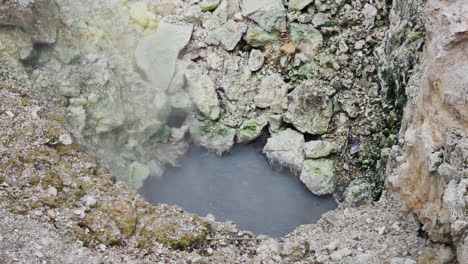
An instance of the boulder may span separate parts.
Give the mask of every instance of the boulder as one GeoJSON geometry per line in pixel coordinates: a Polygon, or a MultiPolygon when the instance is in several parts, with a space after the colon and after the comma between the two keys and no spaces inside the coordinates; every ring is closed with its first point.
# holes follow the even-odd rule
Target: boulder
{"type": "Polygon", "coordinates": [[[314,58],[323,44],[323,37],[321,33],[310,24],[290,23],[290,33],[291,39],[301,51],[304,54],[311,58],[314,58]]]}
{"type": "Polygon", "coordinates": [[[187,45],[191,38],[194,25],[182,23],[174,23],[166,21],[162,21],[159,25],[156,33],[152,35],[142,38],[138,44],[135,54],[137,66],[145,73],[147,79],[153,83],[157,87],[165,91],[169,88],[175,72],[177,59],[181,50],[187,45]]]}
{"type": "Polygon", "coordinates": [[[300,179],[306,186],[311,192],[317,195],[323,195],[330,194],[334,192],[336,187],[336,177],[335,164],[333,160],[325,159],[318,159],[316,160],[308,160],[304,161],[301,176],[300,174],[300,179]]]}
{"type": "Polygon", "coordinates": [[[38,43],[51,44],[56,41],[58,27],[60,26],[59,11],[57,6],[53,0],[6,0],[8,1],[3,1],[0,7],[0,25],[18,26],[30,34],[33,42],[38,43]]]}
{"type": "Polygon", "coordinates": [[[265,30],[269,32],[280,29],[285,20],[286,15],[286,11],[281,0],[243,0],[242,11],[243,15],[248,18],[253,20],[265,30]]]}
{"type": "Polygon", "coordinates": [[[260,50],[256,49],[252,49],[249,59],[249,69],[253,72],[257,71],[261,69],[265,61],[264,55],[263,54],[260,50]]]}
{"type": "Polygon", "coordinates": [[[185,73],[187,84],[187,89],[190,96],[197,109],[207,118],[214,120],[218,119],[220,112],[219,100],[216,93],[215,86],[213,82],[209,76],[201,72],[201,71],[198,67],[194,65],[190,65],[187,69],[185,73]]]}
{"type": "Polygon", "coordinates": [[[286,84],[282,78],[279,74],[271,74],[263,79],[259,87],[258,94],[254,97],[254,101],[255,105],[259,108],[271,108],[274,112],[278,113],[282,113],[287,104],[287,93],[288,89],[286,84]]]}
{"type": "Polygon", "coordinates": [[[340,150],[340,146],[336,143],[327,141],[318,140],[316,141],[310,141],[305,143],[304,145],[304,149],[305,157],[308,158],[318,158],[325,157],[338,152],[340,150]]]}
{"type": "Polygon", "coordinates": [[[206,44],[217,45],[221,45],[225,50],[230,51],[234,50],[237,45],[246,31],[248,26],[242,22],[237,22],[233,20],[230,20],[224,24],[224,25],[209,33],[206,39],[206,44]]]}
{"type": "Polygon", "coordinates": [[[211,152],[221,155],[231,150],[234,144],[234,139],[236,134],[236,130],[232,128],[226,126],[219,123],[214,123],[209,120],[202,121],[194,117],[191,117],[188,123],[189,127],[189,131],[194,143],[202,147],[211,152]]]}
{"type": "Polygon", "coordinates": [[[203,0],[200,5],[202,9],[202,11],[211,11],[215,9],[219,6],[220,2],[220,0],[203,0]]]}
{"type": "Polygon", "coordinates": [[[288,6],[288,10],[293,11],[299,11],[303,9],[313,2],[313,0],[290,0],[288,6]]]}
{"type": "Polygon", "coordinates": [[[244,37],[244,40],[251,46],[255,48],[257,48],[265,46],[274,42],[278,39],[278,33],[276,32],[268,32],[266,31],[262,28],[256,25],[250,25],[248,28],[247,32],[244,37]]]}
{"type": "Polygon", "coordinates": [[[284,167],[289,168],[292,172],[296,173],[300,173],[302,169],[302,164],[304,160],[303,148],[304,140],[304,136],[300,133],[294,130],[288,128],[288,129],[279,132],[274,134],[268,139],[263,151],[266,155],[270,163],[284,167]]]}
{"type": "Polygon", "coordinates": [[[267,120],[246,120],[240,127],[238,131],[237,138],[238,143],[245,143],[250,142],[256,139],[261,135],[263,130],[267,124],[267,120]]]}
{"type": "Polygon", "coordinates": [[[333,115],[333,102],[325,95],[318,95],[312,90],[303,85],[301,85],[291,92],[288,97],[290,102],[286,113],[284,117],[284,121],[291,124],[301,132],[317,135],[323,134],[327,132],[329,127],[329,124],[333,115]]]}

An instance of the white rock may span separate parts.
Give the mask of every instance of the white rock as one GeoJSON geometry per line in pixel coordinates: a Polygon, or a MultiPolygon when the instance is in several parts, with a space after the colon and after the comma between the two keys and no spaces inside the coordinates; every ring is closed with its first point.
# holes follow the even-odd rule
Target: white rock
{"type": "Polygon", "coordinates": [[[259,70],[261,69],[263,65],[265,60],[263,54],[260,50],[256,49],[252,49],[249,59],[249,66],[250,70],[254,72],[259,70]]]}
{"type": "Polygon", "coordinates": [[[58,192],[56,188],[54,187],[49,187],[47,192],[48,194],[48,195],[52,196],[56,196],[58,192]]]}
{"type": "Polygon", "coordinates": [[[224,25],[209,33],[205,41],[207,44],[216,45],[221,45],[225,50],[230,51],[234,50],[237,45],[241,39],[243,35],[247,30],[247,25],[241,22],[237,22],[233,20],[230,20],[224,24],[224,25]]]}
{"type": "Polygon", "coordinates": [[[163,90],[167,90],[168,89],[175,72],[176,62],[180,52],[188,43],[190,41],[194,25],[181,23],[177,24],[163,21],[159,24],[157,33],[141,39],[135,52],[136,62],[138,66],[145,72],[146,76],[154,85],[163,90]]]}
{"type": "Polygon", "coordinates": [[[202,73],[200,69],[195,65],[190,65],[185,72],[185,76],[188,84],[187,89],[190,96],[197,109],[206,117],[212,120],[216,120],[219,116],[220,112],[219,100],[216,92],[214,83],[208,75],[202,73]]]}
{"type": "Polygon", "coordinates": [[[286,11],[281,0],[243,0],[242,11],[243,15],[251,19],[261,26],[265,30],[269,32],[280,29],[282,24],[285,20],[286,15],[286,11]]]}
{"type": "Polygon", "coordinates": [[[290,0],[288,6],[288,10],[292,10],[299,11],[303,9],[313,2],[313,0],[290,0]]]}
{"type": "Polygon", "coordinates": [[[11,111],[7,110],[5,113],[11,118],[15,117],[15,116],[11,111]]]}
{"type": "Polygon", "coordinates": [[[319,159],[315,160],[308,160],[304,161],[301,174],[300,179],[313,194],[320,195],[330,194],[335,191],[336,183],[336,176],[335,165],[333,160],[325,159],[319,159]]]}
{"type": "Polygon", "coordinates": [[[304,136],[300,133],[291,129],[287,129],[274,134],[269,138],[263,150],[270,162],[271,163],[286,167],[299,174],[302,168],[302,163],[304,159],[303,150],[304,136]]]}
{"type": "Polygon", "coordinates": [[[64,134],[59,136],[59,142],[63,144],[64,145],[70,145],[72,144],[72,140],[71,136],[67,134],[64,134]]]}
{"type": "Polygon", "coordinates": [[[86,205],[90,206],[94,206],[97,202],[97,200],[92,196],[87,196],[85,200],[86,201],[86,205]]]}
{"type": "Polygon", "coordinates": [[[259,108],[266,108],[270,107],[276,113],[283,113],[283,106],[287,106],[287,86],[279,74],[271,74],[264,78],[259,86],[259,90],[258,94],[254,97],[254,101],[255,105],[259,108]]]}

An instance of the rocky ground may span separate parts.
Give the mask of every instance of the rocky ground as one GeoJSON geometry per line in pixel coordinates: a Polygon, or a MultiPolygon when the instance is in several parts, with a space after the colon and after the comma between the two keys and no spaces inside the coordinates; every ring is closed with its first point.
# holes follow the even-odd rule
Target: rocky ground
{"type": "Polygon", "coordinates": [[[273,239],[239,230],[233,223],[217,223],[211,215],[204,218],[189,214],[178,208],[163,205],[155,206],[149,205],[133,190],[121,183],[113,184],[113,177],[98,165],[91,156],[85,154],[61,117],[30,96],[31,90],[10,81],[1,81],[0,92],[3,99],[0,111],[0,151],[1,157],[0,210],[3,217],[0,223],[0,252],[2,263],[233,263],[425,263],[452,263],[455,257],[453,249],[442,244],[433,244],[421,235],[419,222],[413,214],[402,211],[397,200],[386,194],[378,203],[366,205],[356,208],[340,208],[325,214],[317,225],[303,225],[285,238],[273,239]]]}

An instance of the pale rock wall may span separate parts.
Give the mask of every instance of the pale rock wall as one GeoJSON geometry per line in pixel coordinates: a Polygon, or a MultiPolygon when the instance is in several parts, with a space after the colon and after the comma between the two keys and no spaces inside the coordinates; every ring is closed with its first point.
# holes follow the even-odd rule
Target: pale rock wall
{"type": "MultiPolygon", "coordinates": [[[[468,130],[468,11],[468,0],[452,1],[430,0],[427,5],[423,14],[427,33],[425,46],[421,58],[420,70],[412,77],[406,90],[408,101],[405,108],[400,135],[400,148],[393,161],[389,163],[389,187],[407,208],[416,212],[423,225],[423,230],[427,232],[432,240],[447,243],[453,242],[459,249],[458,257],[466,255],[466,246],[462,244],[468,234],[468,195],[468,172],[467,168],[468,146],[467,134],[468,130]]],[[[467,263],[463,256],[459,263],[467,263]]]]}

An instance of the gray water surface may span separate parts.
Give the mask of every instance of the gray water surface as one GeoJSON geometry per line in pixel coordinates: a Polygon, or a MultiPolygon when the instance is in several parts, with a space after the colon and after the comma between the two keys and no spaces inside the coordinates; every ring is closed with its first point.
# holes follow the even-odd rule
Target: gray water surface
{"type": "Polygon", "coordinates": [[[220,157],[215,154],[207,152],[195,146],[191,147],[181,167],[168,169],[162,178],[152,177],[148,178],[141,190],[144,197],[153,204],[162,203],[179,206],[189,212],[204,216],[212,213],[218,221],[230,220],[238,224],[241,229],[252,231],[257,234],[263,234],[275,237],[283,236],[292,232],[298,225],[316,223],[322,214],[337,207],[336,203],[332,197],[319,197],[314,195],[296,178],[274,170],[269,165],[264,155],[256,150],[253,145],[238,145],[230,153],[220,157]]]}

